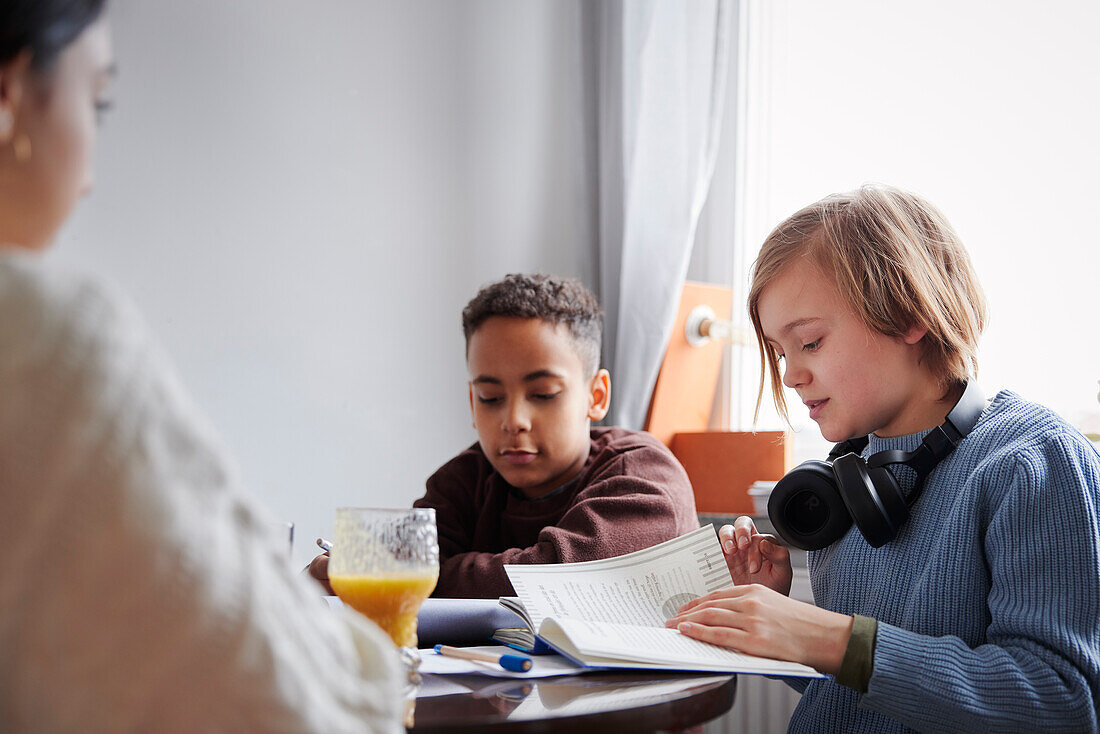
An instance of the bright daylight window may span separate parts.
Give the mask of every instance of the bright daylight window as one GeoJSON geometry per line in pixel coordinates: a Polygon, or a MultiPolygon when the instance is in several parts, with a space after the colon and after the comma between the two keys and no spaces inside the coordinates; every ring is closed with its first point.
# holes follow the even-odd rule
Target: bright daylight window
{"type": "MultiPolygon", "coordinates": [[[[1095,35],[1100,26],[1100,4],[1093,2],[979,2],[975,0],[932,0],[918,4],[855,0],[744,0],[739,113],[739,243],[747,266],[769,230],[787,215],[829,193],[852,189],[865,182],[887,183],[924,195],[947,215],[969,249],[990,302],[991,319],[982,342],[979,381],[989,395],[1003,387],[1050,406],[1079,427],[1099,431],[1100,329],[1100,253],[1095,212],[1100,204],[1100,106],[1094,80],[1100,57],[1095,35]]],[[[739,428],[751,425],[758,370],[754,348],[742,350],[731,418],[739,428]]],[[[826,443],[792,392],[790,401],[797,460],[821,455],[826,443]]],[[[764,412],[760,428],[780,425],[774,412],[764,412]]]]}

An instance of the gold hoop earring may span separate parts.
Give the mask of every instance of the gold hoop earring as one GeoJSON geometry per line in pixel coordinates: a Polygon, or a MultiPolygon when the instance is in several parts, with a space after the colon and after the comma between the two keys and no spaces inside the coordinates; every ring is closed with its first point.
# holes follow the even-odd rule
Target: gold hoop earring
{"type": "Polygon", "coordinates": [[[21,135],[16,136],[12,143],[16,161],[19,163],[25,163],[31,158],[32,152],[32,146],[29,137],[24,133],[19,134],[21,135]]]}

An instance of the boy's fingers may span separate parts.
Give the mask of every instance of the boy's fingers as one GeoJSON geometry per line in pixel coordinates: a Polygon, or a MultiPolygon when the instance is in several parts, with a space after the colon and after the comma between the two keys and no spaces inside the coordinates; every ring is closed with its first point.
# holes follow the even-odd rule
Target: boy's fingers
{"type": "Polygon", "coordinates": [[[737,598],[742,596],[749,592],[751,585],[737,585],[720,590],[711,592],[686,603],[681,609],[690,608],[709,603],[716,602],[726,599],[737,598]]]}
{"type": "Polygon", "coordinates": [[[310,575],[319,580],[324,581],[328,581],[328,576],[327,569],[329,558],[328,554],[323,554],[316,557],[310,562],[309,569],[310,575]]]}
{"type": "Polygon", "coordinates": [[[722,627],[712,627],[693,622],[686,622],[677,626],[678,630],[686,636],[705,642],[733,649],[738,649],[738,645],[744,638],[744,633],[740,630],[722,627]]]}
{"type": "Polygon", "coordinates": [[[336,595],[329,583],[327,569],[329,557],[326,553],[314,558],[304,570],[308,575],[319,583],[327,595],[336,595]]]}
{"type": "Polygon", "coordinates": [[[675,618],[689,611],[696,606],[701,602],[701,598],[698,598],[687,602],[680,607],[672,618],[675,618]]]}
{"type": "Polygon", "coordinates": [[[750,545],[748,552],[748,558],[747,569],[749,574],[755,574],[760,570],[762,563],[761,542],[755,542],[750,545]]]}
{"type": "Polygon", "coordinates": [[[756,529],[750,517],[746,516],[739,516],[735,521],[733,525],[737,548],[743,549],[749,547],[751,541],[751,537],[756,533],[756,529]]]}
{"type": "Polygon", "coordinates": [[[761,553],[763,556],[774,563],[784,563],[790,558],[790,553],[788,549],[778,543],[774,536],[764,536],[759,545],[761,553]]]}
{"type": "Polygon", "coordinates": [[[685,603],[677,610],[676,614],[669,618],[668,622],[675,620],[690,612],[701,605],[720,597],[728,590],[724,590],[716,592],[712,592],[700,597],[691,600],[685,603]]]}
{"type": "Polygon", "coordinates": [[[734,535],[735,531],[733,525],[723,525],[718,532],[718,537],[724,553],[731,553],[735,547],[734,535]]]}

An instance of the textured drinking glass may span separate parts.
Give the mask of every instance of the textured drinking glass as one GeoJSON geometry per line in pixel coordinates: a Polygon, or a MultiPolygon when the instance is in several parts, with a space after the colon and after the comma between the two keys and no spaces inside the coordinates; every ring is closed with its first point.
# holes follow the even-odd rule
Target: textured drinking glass
{"type": "Polygon", "coordinates": [[[417,616],[421,604],[434,588],[438,577],[439,557],[435,511],[431,509],[406,509],[337,508],[334,539],[328,570],[330,584],[341,600],[379,625],[400,649],[411,678],[415,678],[419,660],[417,652],[417,616]]]}

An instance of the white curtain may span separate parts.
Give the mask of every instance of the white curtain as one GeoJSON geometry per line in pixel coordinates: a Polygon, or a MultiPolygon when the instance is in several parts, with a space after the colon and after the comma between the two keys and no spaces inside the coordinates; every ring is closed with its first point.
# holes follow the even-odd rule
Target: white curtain
{"type": "Polygon", "coordinates": [[[689,261],[700,211],[707,195],[717,149],[736,5],[730,0],[617,0],[599,3],[598,57],[599,71],[599,145],[600,293],[606,313],[605,361],[611,368],[614,384],[610,424],[637,429],[642,426],[676,312],[689,261]]]}

